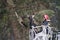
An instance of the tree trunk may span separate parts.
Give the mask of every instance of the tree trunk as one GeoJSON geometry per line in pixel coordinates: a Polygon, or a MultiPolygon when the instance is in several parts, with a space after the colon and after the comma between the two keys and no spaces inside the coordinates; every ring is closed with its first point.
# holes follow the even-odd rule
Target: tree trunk
{"type": "Polygon", "coordinates": [[[11,27],[13,32],[14,40],[20,40],[20,36],[19,32],[17,28],[18,27],[17,24],[18,24],[14,13],[14,9],[12,7],[10,10],[9,16],[9,20],[11,21],[9,21],[11,26],[9,27],[11,27]]]}

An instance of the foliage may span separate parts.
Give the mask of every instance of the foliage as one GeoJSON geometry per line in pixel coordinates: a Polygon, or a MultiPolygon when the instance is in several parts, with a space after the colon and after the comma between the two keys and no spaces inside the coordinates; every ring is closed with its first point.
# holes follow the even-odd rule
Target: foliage
{"type": "Polygon", "coordinates": [[[60,9],[60,6],[56,6],[56,8],[60,9]]]}
{"type": "Polygon", "coordinates": [[[38,21],[42,22],[43,20],[43,16],[44,14],[48,14],[50,19],[53,15],[54,17],[54,11],[52,10],[43,10],[41,11],[35,15],[35,19],[38,21]]]}
{"type": "MultiPolygon", "coordinates": [[[[60,9],[60,3],[59,2],[60,2],[60,0],[13,0],[13,2],[12,3],[9,2],[10,4],[12,4],[16,6],[15,8],[19,16],[24,16],[25,15],[25,16],[29,14],[32,14],[34,12],[34,13],[37,12],[37,14],[35,15],[35,19],[36,21],[41,22],[43,21],[43,14],[45,14],[45,13],[48,14],[50,18],[55,15],[54,14],[55,12],[53,10],[44,10],[44,8],[43,8],[43,3],[45,4],[45,3],[52,2],[54,3],[56,1],[57,2],[57,6],[56,6],[58,9],[60,9]],[[42,5],[38,4],[41,3],[41,1],[43,2],[42,5]],[[40,8],[42,8],[42,12],[40,8]],[[40,12],[38,12],[39,10],[40,12]],[[42,6],[42,7],[39,7],[42,6]],[[13,3],[13,2],[15,2],[13,3]]],[[[6,3],[3,2],[4,0],[2,1],[2,0],[0,0],[0,33],[2,33],[2,30],[4,30],[3,27],[7,24],[8,24],[8,16],[7,15],[9,14],[7,13],[8,12],[6,8],[6,6],[8,6],[8,5],[6,5],[6,3]]],[[[23,19],[23,21],[26,25],[29,26],[29,24],[28,25],[29,21],[27,17],[23,19]]],[[[8,30],[5,31],[9,31],[10,28],[8,28],[10,25],[8,27],[6,26],[8,28],[8,30]]],[[[44,7],[48,4],[44,5],[44,7]]],[[[20,27],[19,29],[22,28],[19,26],[20,27]]],[[[12,14],[13,12],[11,12],[12,14]]],[[[55,5],[56,5],[56,4],[55,5]]],[[[58,13],[57,14],[58,14],[58,13]]],[[[60,20],[59,20],[60,21],[60,20]]],[[[59,24],[60,24],[60,23],[59,24]]],[[[13,29],[12,30],[13,30],[13,29]]]]}

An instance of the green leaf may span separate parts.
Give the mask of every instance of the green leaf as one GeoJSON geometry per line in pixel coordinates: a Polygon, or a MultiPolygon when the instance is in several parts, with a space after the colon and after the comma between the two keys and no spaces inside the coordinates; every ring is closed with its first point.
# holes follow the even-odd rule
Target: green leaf
{"type": "Polygon", "coordinates": [[[43,20],[43,16],[44,14],[48,14],[50,19],[53,15],[54,17],[54,13],[56,13],[52,10],[43,10],[41,11],[35,15],[35,20],[38,21],[42,22],[43,20]]]}

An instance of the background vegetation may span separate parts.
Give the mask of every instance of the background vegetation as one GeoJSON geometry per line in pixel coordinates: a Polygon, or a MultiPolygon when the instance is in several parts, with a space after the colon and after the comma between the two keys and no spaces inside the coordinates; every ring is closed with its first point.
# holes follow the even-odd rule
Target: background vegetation
{"type": "Polygon", "coordinates": [[[52,26],[58,28],[60,30],[60,19],[59,16],[60,16],[60,0],[0,0],[0,40],[29,40],[29,36],[28,35],[29,35],[29,19],[27,18],[27,15],[31,15],[32,14],[35,13],[35,19],[37,22],[42,22],[43,19],[42,16],[44,13],[48,13],[51,18],[52,21],[52,26]],[[18,19],[25,24],[24,25],[20,24],[20,22],[18,21],[18,19]],[[15,12],[17,12],[17,14],[18,14],[19,18],[16,17],[15,12]],[[51,10],[51,11],[48,11],[48,10],[51,10]],[[21,18],[20,20],[19,18],[21,18]],[[23,21],[21,21],[22,19],[23,21]],[[52,11],[53,11],[53,12],[52,11]],[[51,15],[51,16],[50,15],[51,15]]]}

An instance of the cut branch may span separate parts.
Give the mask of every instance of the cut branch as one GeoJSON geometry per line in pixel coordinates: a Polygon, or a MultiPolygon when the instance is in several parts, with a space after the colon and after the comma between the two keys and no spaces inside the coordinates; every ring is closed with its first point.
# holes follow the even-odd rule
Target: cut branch
{"type": "Polygon", "coordinates": [[[19,23],[19,24],[23,26],[23,24],[21,22],[23,21],[21,17],[20,18],[15,10],[15,14],[19,23]]]}

